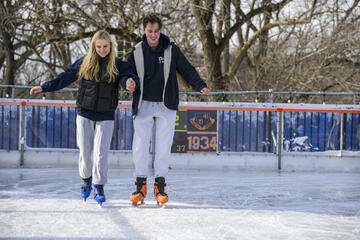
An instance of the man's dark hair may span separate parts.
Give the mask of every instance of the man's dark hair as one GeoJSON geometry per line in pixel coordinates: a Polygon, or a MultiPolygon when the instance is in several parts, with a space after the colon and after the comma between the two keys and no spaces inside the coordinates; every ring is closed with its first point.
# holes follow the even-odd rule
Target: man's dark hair
{"type": "Polygon", "coordinates": [[[160,18],[155,14],[151,13],[151,14],[146,15],[143,20],[143,28],[145,29],[148,23],[155,24],[153,23],[158,23],[159,27],[159,30],[161,30],[162,26],[162,22],[160,18]]]}

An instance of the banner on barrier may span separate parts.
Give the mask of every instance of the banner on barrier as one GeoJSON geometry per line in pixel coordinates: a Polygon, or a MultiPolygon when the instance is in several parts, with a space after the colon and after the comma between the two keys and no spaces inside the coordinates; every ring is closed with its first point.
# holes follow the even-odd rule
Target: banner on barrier
{"type": "Polygon", "coordinates": [[[179,110],[177,114],[175,130],[174,138],[172,148],[172,153],[216,153],[217,147],[217,110],[179,110]]]}

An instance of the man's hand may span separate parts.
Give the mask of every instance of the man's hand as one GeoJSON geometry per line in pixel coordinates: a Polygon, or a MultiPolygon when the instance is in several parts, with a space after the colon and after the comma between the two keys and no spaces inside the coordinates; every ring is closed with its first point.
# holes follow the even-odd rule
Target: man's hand
{"type": "Polygon", "coordinates": [[[127,90],[132,92],[135,91],[136,85],[135,81],[131,78],[128,78],[126,82],[126,88],[127,90]]]}
{"type": "Polygon", "coordinates": [[[201,88],[200,92],[205,95],[209,95],[210,93],[210,89],[206,87],[202,89],[201,88]]]}
{"type": "Polygon", "coordinates": [[[40,93],[43,91],[41,87],[42,86],[38,86],[31,88],[30,93],[30,95],[40,93]]]}

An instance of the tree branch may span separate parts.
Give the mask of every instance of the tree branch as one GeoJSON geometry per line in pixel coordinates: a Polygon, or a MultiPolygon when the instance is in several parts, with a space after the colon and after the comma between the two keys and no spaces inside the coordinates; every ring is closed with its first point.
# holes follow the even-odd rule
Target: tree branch
{"type": "Polygon", "coordinates": [[[245,56],[247,51],[252,45],[264,32],[281,25],[287,25],[302,24],[309,23],[311,19],[300,19],[302,20],[296,19],[291,19],[287,20],[283,20],[274,22],[266,25],[253,34],[253,36],[247,41],[244,44],[241,48],[240,51],[235,58],[234,62],[233,62],[227,75],[231,78],[235,75],[238,69],[240,64],[245,56]]]}

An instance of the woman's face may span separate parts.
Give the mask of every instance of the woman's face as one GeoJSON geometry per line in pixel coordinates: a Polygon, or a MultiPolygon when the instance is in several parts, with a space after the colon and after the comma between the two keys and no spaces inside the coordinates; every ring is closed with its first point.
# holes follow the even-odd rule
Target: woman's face
{"type": "Polygon", "coordinates": [[[96,52],[99,56],[103,58],[107,56],[110,52],[111,44],[110,42],[104,39],[99,39],[95,41],[95,46],[96,52]]]}

